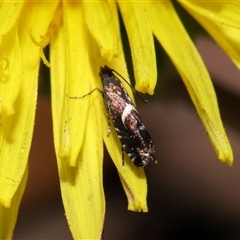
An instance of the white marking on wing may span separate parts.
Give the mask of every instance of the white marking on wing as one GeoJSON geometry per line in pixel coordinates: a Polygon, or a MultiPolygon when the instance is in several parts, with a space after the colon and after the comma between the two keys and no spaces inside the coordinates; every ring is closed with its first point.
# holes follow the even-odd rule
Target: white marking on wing
{"type": "Polygon", "coordinates": [[[131,113],[131,110],[133,110],[137,112],[136,108],[131,104],[129,104],[127,103],[122,114],[121,119],[123,124],[125,125],[125,120],[127,116],[131,113]]]}

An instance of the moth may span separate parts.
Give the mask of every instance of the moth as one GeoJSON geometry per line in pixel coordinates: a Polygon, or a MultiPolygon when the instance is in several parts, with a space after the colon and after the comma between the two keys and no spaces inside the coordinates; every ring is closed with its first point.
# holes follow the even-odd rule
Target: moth
{"type": "MultiPolygon", "coordinates": [[[[101,79],[103,87],[103,90],[96,88],[92,90],[87,94],[81,97],[81,98],[91,94],[97,89],[103,96],[106,108],[107,111],[111,118],[119,139],[122,145],[122,148],[127,154],[134,164],[138,167],[144,167],[148,164],[150,160],[154,161],[156,163],[157,161],[154,155],[155,151],[151,136],[146,129],[140,117],[138,112],[131,99],[119,78],[115,74],[119,76],[129,85],[130,85],[121,75],[114,70],[105,65],[104,67],[100,67],[99,75],[101,79]]],[[[110,127],[108,133],[108,135],[110,131],[110,127]]]]}

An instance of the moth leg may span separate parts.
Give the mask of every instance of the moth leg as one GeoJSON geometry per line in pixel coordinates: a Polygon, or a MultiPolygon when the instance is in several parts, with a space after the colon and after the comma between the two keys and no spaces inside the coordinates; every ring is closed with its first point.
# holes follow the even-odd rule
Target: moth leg
{"type": "MultiPolygon", "coordinates": [[[[107,131],[107,138],[109,135],[110,134],[110,117],[109,117],[109,112],[108,109],[107,109],[108,131],[107,131]]],[[[106,107],[107,108],[107,107],[106,107]]]]}
{"type": "MultiPolygon", "coordinates": [[[[92,90],[86,94],[82,96],[74,97],[70,97],[68,98],[74,99],[78,99],[83,98],[89,95],[90,95],[97,90],[97,91],[101,93],[101,94],[104,99],[104,94],[102,90],[98,88],[96,88],[92,90]]],[[[110,122],[109,113],[106,103],[105,106],[107,110],[108,125],[108,129],[107,136],[109,136],[110,132],[110,122]]]]}
{"type": "Polygon", "coordinates": [[[124,149],[122,145],[122,166],[124,169],[124,149]]]}
{"type": "Polygon", "coordinates": [[[74,99],[78,99],[83,98],[87,96],[92,94],[93,92],[97,90],[99,92],[103,95],[103,91],[102,90],[98,88],[95,88],[86,94],[82,96],[74,97],[70,97],[68,98],[74,99]]]}
{"type": "Polygon", "coordinates": [[[106,112],[108,124],[107,137],[109,137],[110,131],[110,119],[109,115],[110,115],[108,107],[105,101],[104,94],[102,91],[102,95],[103,97],[106,110],[106,112]]]}

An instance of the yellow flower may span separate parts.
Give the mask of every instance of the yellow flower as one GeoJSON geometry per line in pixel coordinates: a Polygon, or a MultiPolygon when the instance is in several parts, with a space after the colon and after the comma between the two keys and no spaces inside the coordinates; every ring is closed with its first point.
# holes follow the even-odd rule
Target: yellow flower
{"type": "MultiPolygon", "coordinates": [[[[16,220],[19,204],[26,185],[28,166],[27,162],[33,131],[37,92],[37,81],[40,59],[50,66],[51,76],[53,126],[55,147],[63,201],[68,223],[74,239],[90,238],[95,239],[100,238],[103,226],[105,210],[105,203],[102,180],[103,140],[116,166],[128,200],[128,210],[147,212],[146,196],[147,192],[146,178],[143,169],[137,168],[129,161],[125,161],[125,168],[122,167],[121,145],[112,126],[109,138],[107,134],[108,126],[106,112],[102,97],[98,92],[81,99],[72,99],[71,96],[82,96],[97,87],[102,88],[98,74],[100,66],[107,64],[126,78],[128,77],[120,36],[117,6],[115,1],[53,1],[49,2],[21,1],[14,2],[2,1],[0,7],[0,147],[0,239],[6,239],[11,237],[16,220]],[[50,43],[50,65],[45,58],[42,49],[50,43]]],[[[233,160],[232,151],[221,122],[215,94],[210,78],[200,57],[179,19],[170,1],[145,1],[135,2],[117,1],[128,35],[133,61],[137,90],[146,93],[153,94],[157,77],[155,54],[153,38],[153,33],[167,52],[181,75],[219,159],[231,165],[233,160]]],[[[183,1],[180,3],[190,11],[212,33],[234,61],[239,66],[239,47],[231,32],[236,31],[239,35],[239,9],[239,3],[223,3],[205,5],[201,2],[189,2],[183,1]]]]}

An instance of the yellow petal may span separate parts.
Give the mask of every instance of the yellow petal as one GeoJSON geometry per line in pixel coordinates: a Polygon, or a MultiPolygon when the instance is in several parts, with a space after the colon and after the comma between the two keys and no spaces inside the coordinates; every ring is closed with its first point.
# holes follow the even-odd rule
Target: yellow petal
{"type": "Polygon", "coordinates": [[[186,32],[179,19],[170,1],[166,2],[158,2],[158,4],[150,2],[147,5],[147,10],[154,34],[161,43],[171,58],[174,64],[178,70],[187,88],[192,100],[203,123],[214,149],[220,161],[225,162],[229,165],[232,165],[233,157],[233,153],[221,121],[214,89],[211,80],[205,67],[197,51],[186,32]],[[161,16],[161,20],[159,20],[159,16],[161,16]]]}
{"type": "MultiPolygon", "coordinates": [[[[85,127],[87,119],[87,114],[89,107],[89,97],[81,100],[72,99],[69,97],[75,97],[82,96],[87,93],[95,87],[95,80],[97,76],[98,70],[94,70],[97,72],[92,73],[91,58],[97,63],[95,59],[89,55],[89,51],[94,52],[94,47],[97,51],[97,46],[90,43],[89,40],[91,37],[86,28],[83,19],[83,15],[81,12],[82,7],[80,3],[67,3],[63,7],[64,11],[65,37],[66,39],[64,51],[66,52],[66,58],[64,64],[60,67],[66,69],[62,79],[66,79],[65,86],[65,97],[62,101],[63,107],[63,111],[61,123],[61,128],[63,133],[61,136],[60,142],[59,157],[68,161],[70,166],[76,166],[76,160],[82,145],[84,138],[85,127]],[[75,148],[70,148],[71,143],[75,144],[75,148]]],[[[98,83],[100,88],[100,82],[98,83]]]]}
{"type": "Polygon", "coordinates": [[[118,48],[118,40],[115,27],[113,23],[112,16],[109,4],[107,1],[96,0],[96,1],[83,0],[84,19],[87,27],[90,33],[95,40],[99,47],[100,48],[102,57],[111,62],[112,58],[118,56],[120,52],[118,48]]]}
{"type": "Polygon", "coordinates": [[[0,97],[1,95],[0,104],[0,115],[9,116],[15,113],[14,106],[13,106],[16,99],[18,95],[20,90],[23,73],[22,58],[19,40],[18,35],[18,30],[16,25],[9,33],[2,38],[2,45],[0,49],[2,49],[2,55],[0,56],[1,62],[0,60],[2,66],[0,72],[0,97]]]}
{"type": "MultiPolygon", "coordinates": [[[[144,169],[135,167],[129,158],[125,153],[124,162],[124,169],[123,167],[121,145],[115,130],[111,124],[111,133],[107,137],[108,127],[107,119],[106,114],[107,114],[104,110],[103,123],[103,138],[109,153],[114,162],[115,166],[116,166],[125,192],[128,200],[128,209],[132,211],[140,211],[147,212],[148,209],[146,201],[147,195],[147,188],[146,177],[144,171],[144,169]]],[[[112,62],[107,64],[121,74],[124,78],[128,80],[128,75],[125,61],[123,51],[121,53],[118,58],[114,58],[112,62]]],[[[112,10],[117,31],[119,37],[120,39],[120,33],[118,20],[117,13],[117,9],[115,4],[111,3],[110,5],[112,10]]],[[[132,89],[124,82],[122,82],[132,99],[133,100],[132,89]]],[[[119,41],[119,48],[122,49],[121,41],[119,41]]]]}
{"type": "Polygon", "coordinates": [[[74,239],[99,239],[102,232],[105,212],[105,204],[103,188],[102,164],[103,154],[101,123],[95,120],[100,117],[94,113],[96,112],[95,108],[99,106],[94,106],[94,101],[92,101],[92,106],[89,111],[88,118],[89,119],[86,125],[86,129],[85,140],[78,158],[77,165],[76,167],[71,167],[66,163],[58,158],[59,173],[61,182],[61,190],[68,223],[74,239]]]}
{"type": "Polygon", "coordinates": [[[105,209],[105,205],[102,182],[102,165],[103,153],[101,117],[99,114],[103,108],[102,95],[98,92],[84,98],[76,99],[72,99],[69,97],[76,97],[84,95],[97,86],[100,87],[98,72],[99,67],[97,63],[100,56],[97,46],[93,41],[85,26],[81,3],[63,2],[63,23],[58,30],[58,34],[51,44],[51,67],[52,101],[55,149],[56,149],[62,196],[67,219],[74,239],[95,239],[99,238],[103,227],[105,209]],[[68,159],[63,162],[62,158],[68,159]],[[94,58],[94,62],[89,60],[94,58]]]}
{"type": "Polygon", "coordinates": [[[145,5],[143,2],[141,3],[121,1],[119,0],[118,2],[121,13],[127,32],[131,49],[132,56],[133,60],[134,72],[136,83],[136,89],[142,93],[146,93],[153,94],[157,79],[157,73],[155,51],[153,37],[148,17],[145,10],[145,5]]]}
{"type": "Polygon", "coordinates": [[[0,39],[0,46],[2,43],[2,37],[3,37],[9,33],[14,26],[16,26],[16,23],[22,10],[24,3],[23,1],[17,1],[9,2],[8,0],[6,1],[1,1],[0,6],[0,34],[1,32],[0,39]]]}
{"type": "Polygon", "coordinates": [[[15,224],[17,219],[19,207],[24,191],[26,186],[28,174],[28,169],[27,167],[21,182],[16,192],[13,197],[12,202],[12,206],[9,208],[7,208],[0,206],[0,227],[1,225],[0,232],[0,239],[11,239],[12,237],[13,232],[15,224]]]}
{"type": "Polygon", "coordinates": [[[239,2],[222,2],[217,4],[208,2],[207,3],[201,2],[189,2],[183,1],[185,2],[180,2],[193,17],[205,28],[212,37],[222,48],[240,70],[240,46],[239,42],[240,30],[240,22],[239,18],[240,14],[240,6],[239,2]],[[206,10],[206,4],[209,4],[209,6],[206,10]],[[215,15],[214,11],[217,11],[215,15]]]}
{"type": "Polygon", "coordinates": [[[115,131],[112,126],[109,136],[107,136],[107,128],[104,128],[105,135],[103,132],[104,141],[107,147],[108,151],[116,166],[125,192],[127,196],[128,202],[128,210],[140,212],[140,211],[147,212],[148,210],[146,201],[147,191],[147,186],[145,173],[143,168],[137,168],[132,162],[126,154],[124,154],[124,166],[123,166],[121,149],[122,149],[121,145],[115,131]]]}
{"type": "Polygon", "coordinates": [[[192,12],[193,12],[198,15],[201,15],[202,17],[217,23],[221,25],[225,25],[230,26],[234,28],[239,28],[240,26],[240,21],[239,17],[240,13],[240,2],[238,1],[177,1],[184,7],[192,12]]]}
{"type": "MultiPolygon", "coordinates": [[[[27,30],[31,27],[42,36],[47,32],[47,29],[51,20],[51,16],[48,15],[46,9],[52,10],[50,6],[55,6],[51,4],[47,4],[44,8],[45,16],[41,26],[36,20],[39,16],[39,12],[42,14],[41,4],[32,4],[26,5],[30,8],[26,7],[19,23],[19,32],[20,48],[15,41],[19,41],[17,36],[10,42],[17,51],[21,50],[21,59],[18,64],[22,66],[22,71],[23,73],[19,82],[20,83],[19,92],[13,105],[15,112],[12,116],[1,116],[0,133],[0,192],[0,204],[6,207],[14,207],[12,204],[12,199],[22,181],[27,165],[27,161],[32,138],[36,105],[38,72],[39,64],[39,50],[31,41],[27,30]]],[[[17,59],[13,53],[8,56],[9,62],[9,66],[16,66],[13,62],[17,59]]],[[[3,45],[2,50],[4,55],[5,50],[3,45]]],[[[17,67],[16,71],[20,72],[17,67]]],[[[10,67],[13,72],[15,70],[10,67]]],[[[10,78],[12,73],[9,73],[10,78]]],[[[9,34],[12,34],[10,30],[9,34]]]]}

